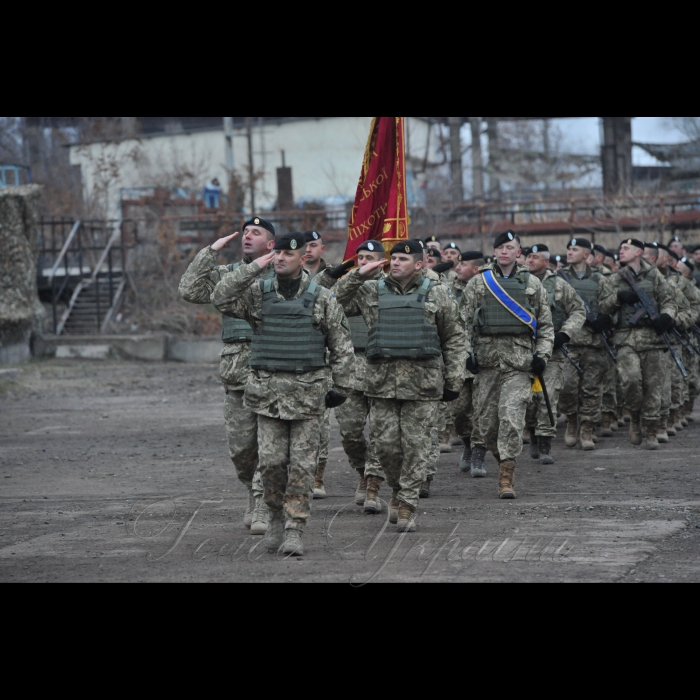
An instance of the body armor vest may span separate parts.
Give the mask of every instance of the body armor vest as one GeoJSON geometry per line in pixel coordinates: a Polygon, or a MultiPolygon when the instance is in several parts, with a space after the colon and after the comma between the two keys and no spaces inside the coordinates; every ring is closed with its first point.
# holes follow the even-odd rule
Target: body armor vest
{"type": "Polygon", "coordinates": [[[379,303],[379,322],[370,330],[366,354],[369,361],[375,361],[401,359],[424,360],[442,356],[442,349],[437,329],[425,319],[425,304],[434,283],[427,277],[416,292],[406,295],[396,295],[389,290],[384,279],[378,283],[379,303]]]}
{"type": "Polygon", "coordinates": [[[301,374],[318,370],[326,367],[326,339],[323,333],[313,327],[313,312],[316,300],[321,288],[313,281],[306,290],[298,299],[288,300],[279,299],[274,287],[274,280],[262,280],[260,284],[263,295],[262,327],[253,335],[250,367],[255,370],[271,372],[285,372],[301,374]]]}
{"type": "Polygon", "coordinates": [[[555,299],[557,283],[557,277],[551,276],[542,283],[548,295],[550,308],[552,313],[553,322],[555,333],[559,333],[563,327],[567,319],[567,316],[563,308],[557,303],[555,299]]]}
{"type": "MultiPolygon", "coordinates": [[[[478,334],[486,336],[521,335],[532,335],[532,329],[520,321],[503,306],[490,291],[486,288],[483,306],[475,311],[474,326],[478,334]]],[[[507,278],[497,278],[498,283],[511,298],[530,313],[536,316],[535,311],[530,304],[526,294],[530,274],[518,272],[515,277],[507,278]]]]}
{"type": "MultiPolygon", "coordinates": [[[[253,332],[251,326],[244,320],[223,315],[222,341],[226,344],[243,343],[250,343],[253,338],[253,332]]],[[[243,265],[243,263],[237,263],[228,266],[229,272],[233,272],[243,265]]],[[[269,277],[270,273],[266,271],[265,275],[269,277]]]]}
{"type": "Polygon", "coordinates": [[[356,352],[365,352],[368,345],[369,329],[362,316],[357,316],[348,318],[353,345],[356,352]]]}
{"type": "Polygon", "coordinates": [[[599,281],[601,276],[597,273],[593,273],[589,278],[579,279],[574,272],[569,272],[570,280],[570,284],[574,289],[581,296],[587,301],[593,315],[597,318],[599,314],[599,281]]]}
{"type": "MultiPolygon", "coordinates": [[[[634,326],[631,324],[631,320],[638,312],[642,308],[641,304],[636,306],[622,305],[620,312],[620,319],[618,325],[619,329],[627,329],[637,327],[646,327],[651,326],[651,322],[647,316],[634,326]]],[[[655,288],[654,279],[647,278],[641,280],[637,280],[638,287],[644,291],[650,299],[656,312],[658,313],[658,304],[655,298],[655,288]]],[[[631,287],[625,283],[622,289],[631,291],[631,287]]]]}

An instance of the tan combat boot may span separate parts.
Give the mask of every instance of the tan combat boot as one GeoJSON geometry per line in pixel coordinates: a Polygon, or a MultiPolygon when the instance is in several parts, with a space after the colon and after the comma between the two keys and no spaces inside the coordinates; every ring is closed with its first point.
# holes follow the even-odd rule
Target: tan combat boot
{"type": "Polygon", "coordinates": [[[367,494],[367,481],[365,477],[365,470],[363,469],[357,471],[360,478],[360,483],[356,492],[355,497],[355,501],[356,505],[361,506],[365,505],[367,494]]]}
{"type": "Polygon", "coordinates": [[[377,477],[371,476],[367,478],[367,493],[366,500],[364,504],[364,513],[372,515],[379,515],[382,511],[381,501],[379,494],[382,481],[377,477]]]}
{"type": "Polygon", "coordinates": [[[322,500],[327,498],[327,494],[325,489],[324,482],[326,464],[319,463],[316,474],[314,492],[313,496],[314,500],[322,500]]]}
{"type": "Polygon", "coordinates": [[[440,449],[440,454],[450,454],[454,452],[453,448],[450,443],[451,437],[451,433],[448,429],[442,436],[441,440],[440,449]]]}
{"type": "Polygon", "coordinates": [[[256,506],[253,516],[253,520],[251,528],[251,535],[256,536],[262,536],[266,534],[269,526],[269,511],[263,496],[258,496],[256,499],[256,506]]]}
{"type": "Polygon", "coordinates": [[[667,431],[667,435],[670,437],[677,437],[677,433],[672,422],[670,414],[667,416],[662,416],[662,419],[666,421],[667,431]]]}
{"type": "Polygon", "coordinates": [[[684,407],[685,417],[688,422],[696,422],[692,415],[694,410],[693,401],[692,403],[690,400],[685,403],[684,407]]]}
{"type": "Polygon", "coordinates": [[[296,529],[286,529],[284,539],[284,543],[281,548],[280,553],[283,555],[291,557],[300,557],[304,556],[303,530],[294,528],[296,529]]]}
{"type": "Polygon", "coordinates": [[[500,468],[499,481],[500,499],[507,500],[511,500],[516,499],[516,493],[514,489],[516,462],[511,460],[501,463],[500,468]]]}
{"type": "Polygon", "coordinates": [[[269,553],[277,553],[284,542],[285,526],[285,519],[284,510],[270,512],[270,519],[266,537],[262,543],[269,553]]]}
{"type": "Polygon", "coordinates": [[[403,533],[415,533],[417,529],[415,521],[415,509],[401,501],[400,503],[398,521],[398,532],[403,533]]]}
{"type": "Polygon", "coordinates": [[[670,416],[670,424],[677,433],[682,432],[685,428],[682,424],[680,415],[678,410],[672,410],[670,416]]]}
{"type": "Polygon", "coordinates": [[[679,410],[680,419],[682,424],[684,428],[688,428],[689,426],[689,422],[687,418],[686,413],[685,407],[683,404],[679,410]]]}
{"type": "Polygon", "coordinates": [[[633,446],[641,446],[643,441],[641,425],[641,413],[631,414],[630,427],[630,440],[633,446]]]}
{"type": "Polygon", "coordinates": [[[670,440],[667,430],[668,428],[668,417],[662,416],[659,421],[659,425],[657,435],[658,442],[661,444],[669,444],[670,440]]]}
{"type": "Polygon", "coordinates": [[[399,512],[401,504],[398,498],[398,492],[394,491],[390,505],[389,516],[389,522],[394,525],[397,525],[399,521],[399,512]]]}
{"type": "Polygon", "coordinates": [[[581,439],[582,449],[585,451],[594,451],[596,448],[594,439],[595,423],[588,421],[583,421],[581,428],[581,439]]]}
{"type": "Polygon", "coordinates": [[[615,424],[615,428],[617,428],[617,421],[616,417],[609,413],[602,414],[601,433],[602,438],[610,438],[614,436],[613,423],[615,424]]]}
{"type": "Polygon", "coordinates": [[[575,448],[578,442],[578,414],[573,414],[568,416],[567,417],[567,429],[565,439],[566,446],[570,448],[575,448]]]}
{"type": "Polygon", "coordinates": [[[660,450],[660,446],[657,435],[658,435],[659,425],[658,421],[653,421],[647,420],[645,423],[646,440],[645,449],[652,451],[660,450]]]}
{"type": "Polygon", "coordinates": [[[251,487],[248,490],[248,503],[246,512],[244,516],[244,525],[247,529],[251,529],[254,517],[254,513],[256,505],[255,495],[251,487]]]}

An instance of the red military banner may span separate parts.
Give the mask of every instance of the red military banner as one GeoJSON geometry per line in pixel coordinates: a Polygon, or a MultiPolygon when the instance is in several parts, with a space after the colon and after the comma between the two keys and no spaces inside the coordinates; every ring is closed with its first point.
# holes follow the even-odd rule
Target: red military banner
{"type": "Polygon", "coordinates": [[[372,123],[356,197],[349,227],[349,234],[345,260],[353,260],[357,254],[357,247],[369,240],[381,241],[388,253],[398,241],[408,240],[408,228],[409,222],[406,193],[406,173],[404,127],[404,117],[374,117],[372,123]]]}

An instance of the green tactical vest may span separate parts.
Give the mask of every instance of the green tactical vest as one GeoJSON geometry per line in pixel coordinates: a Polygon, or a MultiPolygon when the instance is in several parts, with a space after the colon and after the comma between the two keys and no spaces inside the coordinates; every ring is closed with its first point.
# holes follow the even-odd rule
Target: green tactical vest
{"type": "Polygon", "coordinates": [[[356,352],[365,352],[368,345],[369,329],[362,316],[357,316],[348,318],[353,345],[356,352]]]}
{"type": "Polygon", "coordinates": [[[406,295],[395,295],[388,289],[385,279],[378,282],[379,304],[379,322],[370,330],[366,354],[369,361],[393,360],[397,359],[424,360],[442,356],[442,349],[437,329],[425,319],[425,304],[434,283],[427,277],[416,292],[406,295]]]}
{"type": "MultiPolygon", "coordinates": [[[[532,329],[521,322],[502,305],[490,291],[486,288],[483,306],[475,311],[474,327],[479,335],[490,336],[503,336],[532,335],[532,329]]],[[[497,278],[498,283],[511,298],[530,313],[536,316],[535,311],[530,304],[526,294],[530,277],[529,273],[518,272],[513,278],[497,278]]]]}
{"type": "MultiPolygon", "coordinates": [[[[223,317],[222,341],[226,344],[243,343],[250,343],[253,338],[253,332],[251,327],[245,320],[224,316],[223,317]]],[[[233,272],[244,264],[240,262],[228,266],[229,272],[233,272]]],[[[270,273],[266,271],[265,276],[269,277],[270,273]]]]}
{"type": "Polygon", "coordinates": [[[559,333],[563,327],[567,319],[567,316],[563,308],[557,303],[555,299],[557,283],[557,278],[553,276],[548,278],[542,283],[548,293],[550,307],[552,312],[553,322],[555,333],[559,333]]]}
{"type": "MultiPolygon", "coordinates": [[[[642,307],[641,304],[637,306],[623,305],[620,311],[620,316],[618,326],[621,329],[627,329],[637,327],[647,327],[652,325],[648,317],[646,317],[635,326],[633,326],[630,321],[642,307]]],[[[658,305],[655,298],[655,287],[654,280],[647,277],[642,280],[637,280],[637,284],[647,295],[652,300],[654,309],[658,314],[658,305]]],[[[631,287],[625,283],[622,289],[631,290],[631,287]]]]}
{"type": "Polygon", "coordinates": [[[285,372],[301,374],[318,370],[326,367],[326,337],[313,326],[313,312],[317,297],[321,289],[317,283],[311,282],[308,288],[299,298],[287,301],[279,298],[274,287],[274,279],[259,281],[263,297],[262,327],[253,335],[250,366],[255,370],[270,372],[285,372]]]}
{"type": "Polygon", "coordinates": [[[599,273],[594,273],[588,278],[578,279],[575,272],[569,272],[570,284],[579,295],[583,297],[589,304],[592,314],[597,317],[599,314],[599,283],[601,276],[599,273]]]}

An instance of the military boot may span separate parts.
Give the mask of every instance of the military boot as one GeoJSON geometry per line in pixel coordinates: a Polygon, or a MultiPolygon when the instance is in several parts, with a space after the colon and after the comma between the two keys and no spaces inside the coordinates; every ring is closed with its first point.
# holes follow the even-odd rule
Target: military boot
{"type": "Polygon", "coordinates": [[[554,460],[551,455],[552,437],[539,437],[539,450],[541,455],[540,464],[545,465],[554,465],[554,460]]]}
{"type": "Polygon", "coordinates": [[[516,493],[514,489],[516,462],[512,460],[501,462],[499,476],[499,487],[500,499],[507,500],[511,500],[516,499],[516,493]]]}
{"type": "Polygon", "coordinates": [[[303,530],[297,529],[287,529],[285,532],[285,540],[280,553],[286,556],[299,557],[304,556],[303,534],[303,530]]]}
{"type": "Polygon", "coordinates": [[[578,428],[578,414],[572,414],[567,417],[567,429],[565,437],[565,443],[567,447],[574,448],[577,446],[579,433],[578,428]]]}
{"type": "Polygon", "coordinates": [[[285,519],[284,510],[270,512],[268,529],[266,538],[263,541],[263,545],[269,553],[277,553],[284,542],[285,526],[285,519]]]}
{"type": "Polygon", "coordinates": [[[315,479],[315,484],[313,496],[313,500],[322,500],[327,498],[327,494],[325,489],[324,482],[326,464],[319,463],[315,479]]]}
{"type": "Polygon", "coordinates": [[[686,415],[685,406],[681,406],[679,410],[680,420],[681,418],[681,423],[684,428],[688,428],[689,426],[689,422],[686,415]]]}
{"type": "Polygon", "coordinates": [[[670,421],[673,426],[674,430],[678,433],[684,431],[685,427],[682,423],[680,413],[676,410],[671,410],[671,416],[670,421]]]}
{"type": "Polygon", "coordinates": [[[530,447],[529,451],[530,455],[533,460],[539,460],[540,458],[539,442],[535,429],[530,429],[529,433],[530,435],[530,447]]]}
{"type": "Polygon", "coordinates": [[[431,491],[432,479],[428,479],[421,488],[419,495],[420,499],[429,499],[431,496],[431,491]]]}
{"type": "Polygon", "coordinates": [[[256,503],[255,495],[251,487],[248,491],[248,503],[246,512],[244,518],[244,524],[247,529],[251,529],[253,521],[256,503]]]}
{"type": "Polygon", "coordinates": [[[618,410],[617,416],[617,420],[618,428],[622,428],[626,427],[626,422],[624,418],[624,410],[620,408],[618,410]]]}
{"type": "Polygon", "coordinates": [[[403,533],[415,533],[417,529],[415,521],[415,509],[404,502],[400,502],[398,521],[398,532],[403,533]]]}
{"type": "Polygon", "coordinates": [[[670,414],[667,416],[662,416],[662,420],[665,420],[667,428],[666,432],[669,437],[677,437],[677,432],[674,427],[670,414]]]}
{"type": "Polygon", "coordinates": [[[685,403],[684,408],[686,420],[689,422],[696,422],[692,415],[694,410],[693,401],[692,403],[690,400],[685,403]]]}
{"type": "Polygon", "coordinates": [[[667,430],[668,430],[668,417],[662,416],[659,421],[659,425],[657,435],[658,442],[661,444],[669,444],[670,440],[667,430]]]}
{"type": "Polygon", "coordinates": [[[357,471],[360,478],[360,483],[356,492],[355,497],[355,504],[358,506],[363,506],[367,499],[367,481],[365,477],[365,470],[363,469],[357,471]]]}
{"type": "Polygon", "coordinates": [[[594,434],[595,426],[593,422],[589,421],[583,421],[581,428],[581,443],[583,451],[594,451],[596,447],[594,440],[594,434]]]}
{"type": "Polygon", "coordinates": [[[523,435],[522,440],[524,445],[529,445],[530,443],[530,430],[526,428],[523,433],[523,435]]]}
{"type": "Polygon", "coordinates": [[[440,449],[440,454],[449,454],[453,453],[453,449],[450,443],[451,438],[451,434],[449,430],[442,434],[440,449]]]}
{"type": "Polygon", "coordinates": [[[263,496],[257,496],[256,503],[251,530],[251,535],[256,536],[261,536],[266,534],[269,526],[269,510],[266,504],[263,496]]]}
{"type": "Polygon", "coordinates": [[[375,515],[380,514],[382,510],[379,494],[381,486],[381,481],[378,477],[370,476],[367,480],[367,496],[364,505],[364,511],[366,514],[375,515]]]}
{"type": "Polygon", "coordinates": [[[647,420],[645,423],[646,440],[645,449],[652,451],[660,450],[660,446],[657,435],[658,435],[659,425],[658,421],[653,421],[647,420]]]}
{"type": "Polygon", "coordinates": [[[483,478],[487,476],[487,472],[485,468],[484,462],[486,454],[486,450],[485,447],[477,447],[473,449],[472,458],[471,474],[472,478],[483,478]]]}
{"type": "Polygon", "coordinates": [[[616,417],[609,413],[602,414],[601,431],[601,436],[604,438],[611,438],[614,436],[613,425],[613,421],[615,424],[615,428],[617,428],[616,422],[616,417]]]}
{"type": "Polygon", "coordinates": [[[390,505],[389,514],[389,522],[394,525],[397,525],[399,521],[399,512],[401,504],[398,498],[398,492],[394,491],[390,505]]]}
{"type": "Polygon", "coordinates": [[[462,457],[460,463],[460,470],[462,473],[466,473],[470,472],[471,468],[472,454],[472,450],[471,445],[465,442],[465,445],[462,457]]]}
{"type": "Polygon", "coordinates": [[[641,425],[641,413],[635,413],[631,415],[630,426],[630,438],[632,445],[637,446],[642,445],[643,439],[641,425]]]}

